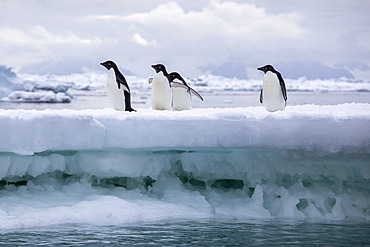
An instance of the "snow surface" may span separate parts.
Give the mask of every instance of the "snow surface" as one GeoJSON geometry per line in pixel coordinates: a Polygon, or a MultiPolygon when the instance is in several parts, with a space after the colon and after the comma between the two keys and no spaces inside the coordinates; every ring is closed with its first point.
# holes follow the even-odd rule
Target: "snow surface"
{"type": "Polygon", "coordinates": [[[353,103],[333,106],[306,105],[302,106],[288,106],[286,111],[281,111],[270,114],[262,107],[210,109],[197,109],[181,112],[156,111],[149,109],[139,109],[137,113],[117,112],[111,109],[91,110],[45,110],[41,111],[33,110],[0,110],[1,139],[0,150],[4,152],[11,152],[24,155],[30,155],[48,150],[78,150],[120,148],[132,149],[141,148],[230,148],[256,147],[260,146],[281,149],[321,150],[328,152],[335,152],[357,150],[370,153],[370,104],[357,104],[353,103]]]}
{"type": "Polygon", "coordinates": [[[298,106],[287,106],[286,111],[269,113],[262,107],[215,109],[194,109],[190,111],[175,112],[140,109],[136,112],[118,112],[111,109],[95,110],[0,110],[0,229],[8,229],[63,224],[117,225],[166,220],[193,220],[215,218],[245,220],[255,219],[268,220],[276,218],[289,219],[319,219],[342,220],[348,218],[370,221],[370,184],[370,104],[352,104],[329,106],[306,105],[298,106]]]}

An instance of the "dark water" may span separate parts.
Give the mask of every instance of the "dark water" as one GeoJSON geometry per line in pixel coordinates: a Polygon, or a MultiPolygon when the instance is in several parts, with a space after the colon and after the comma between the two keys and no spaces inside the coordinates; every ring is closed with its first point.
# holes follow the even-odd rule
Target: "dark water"
{"type": "Polygon", "coordinates": [[[328,223],[322,222],[294,222],[268,221],[244,223],[230,221],[228,222],[214,220],[210,221],[168,222],[121,227],[119,226],[91,227],[78,225],[56,226],[42,228],[0,232],[0,246],[32,246],[36,245],[51,246],[61,245],[68,246],[173,246],[277,246],[370,246],[370,223],[361,221],[328,223]]]}

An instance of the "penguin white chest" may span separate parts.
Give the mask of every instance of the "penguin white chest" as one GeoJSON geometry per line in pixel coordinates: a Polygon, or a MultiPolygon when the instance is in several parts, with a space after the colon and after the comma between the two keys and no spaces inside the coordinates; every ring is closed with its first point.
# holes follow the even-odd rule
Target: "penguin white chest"
{"type": "Polygon", "coordinates": [[[173,100],[172,105],[172,110],[177,111],[186,110],[190,110],[191,108],[191,96],[187,89],[182,88],[178,87],[172,87],[173,100]]]}
{"type": "Polygon", "coordinates": [[[124,93],[122,87],[120,90],[118,87],[116,80],[115,72],[113,68],[111,68],[108,72],[108,78],[106,82],[106,89],[109,101],[112,107],[116,110],[120,111],[124,111],[125,110],[125,106],[124,93]]]}
{"type": "Polygon", "coordinates": [[[152,84],[152,93],[151,98],[152,108],[156,110],[171,110],[172,96],[172,91],[170,87],[168,79],[163,75],[163,72],[159,72],[154,76],[152,84]]]}
{"type": "Polygon", "coordinates": [[[272,112],[280,110],[284,110],[285,108],[286,103],[283,97],[283,95],[279,80],[276,74],[272,72],[268,71],[264,76],[263,83],[263,102],[266,109],[268,111],[272,112]]]}

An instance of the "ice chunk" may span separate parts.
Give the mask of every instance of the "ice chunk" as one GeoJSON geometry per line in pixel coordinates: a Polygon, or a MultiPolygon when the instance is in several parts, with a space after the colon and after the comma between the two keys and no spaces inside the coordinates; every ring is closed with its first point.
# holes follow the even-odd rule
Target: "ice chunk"
{"type": "Polygon", "coordinates": [[[71,82],[67,82],[49,81],[38,82],[32,81],[25,81],[24,84],[24,88],[25,90],[30,92],[41,91],[51,91],[55,93],[63,93],[67,92],[69,88],[71,88],[75,86],[75,84],[71,82]]]}
{"type": "Polygon", "coordinates": [[[68,103],[71,101],[71,97],[61,92],[55,93],[51,91],[39,91],[33,92],[19,91],[15,91],[11,93],[10,93],[7,98],[2,98],[3,101],[23,102],[40,103],[68,103]]]}
{"type": "Polygon", "coordinates": [[[23,89],[23,85],[22,84],[23,82],[11,69],[4,66],[0,65],[0,98],[4,96],[9,94],[10,92],[15,90],[19,90],[23,89]]]}

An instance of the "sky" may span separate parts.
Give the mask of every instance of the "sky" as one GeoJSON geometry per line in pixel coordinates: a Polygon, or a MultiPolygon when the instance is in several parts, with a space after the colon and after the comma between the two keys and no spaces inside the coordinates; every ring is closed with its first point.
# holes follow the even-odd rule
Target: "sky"
{"type": "Polygon", "coordinates": [[[256,68],[270,63],[287,78],[298,78],[303,76],[309,79],[345,77],[370,80],[370,0],[355,1],[345,0],[284,0],[280,1],[268,0],[252,1],[231,0],[227,1],[215,0],[181,1],[159,0],[138,0],[134,1],[122,0],[0,0],[0,65],[12,67],[16,72],[46,74],[64,74],[90,72],[104,72],[104,68],[98,64],[109,59],[115,61],[123,73],[143,77],[153,76],[154,71],[149,65],[162,62],[169,71],[178,71],[185,77],[197,77],[204,74],[211,74],[244,79],[260,78],[261,74],[256,68]]]}

